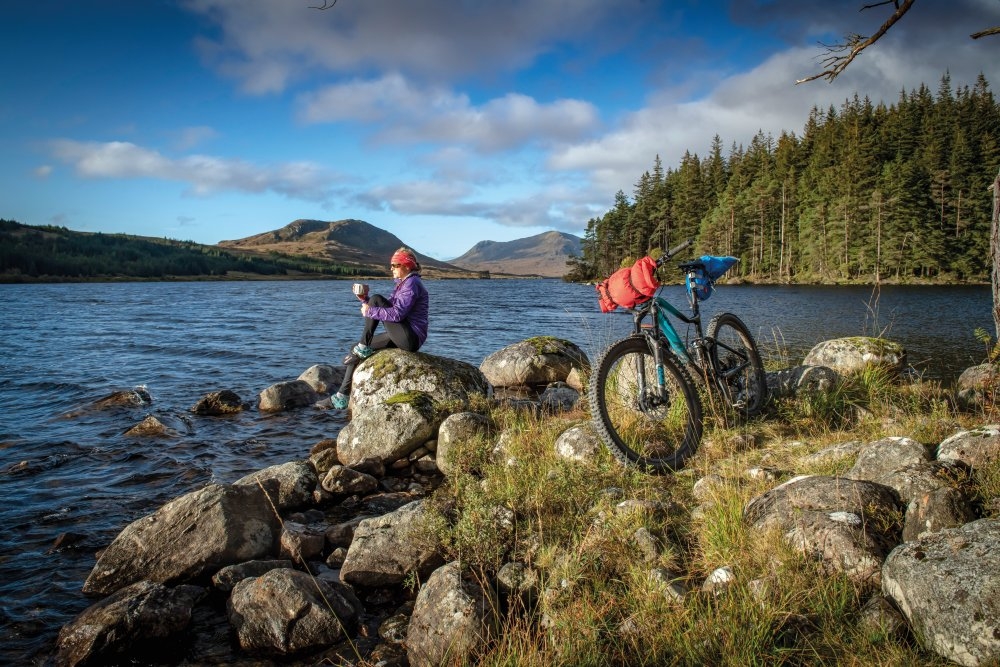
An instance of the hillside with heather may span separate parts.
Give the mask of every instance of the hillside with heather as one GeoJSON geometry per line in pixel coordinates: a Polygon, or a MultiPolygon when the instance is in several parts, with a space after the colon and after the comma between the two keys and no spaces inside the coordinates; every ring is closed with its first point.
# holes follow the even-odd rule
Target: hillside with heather
{"type": "Polygon", "coordinates": [[[323,277],[349,277],[359,274],[359,269],[330,261],[286,254],[252,252],[190,242],[122,234],[79,232],[56,226],[33,226],[0,218],[0,282],[43,282],[133,280],[269,279],[323,277]]]}
{"type": "MultiPolygon", "coordinates": [[[[364,272],[377,274],[387,272],[389,259],[393,252],[403,246],[411,247],[405,240],[366,222],[354,219],[327,221],[299,219],[279,229],[236,240],[225,240],[218,243],[219,247],[263,254],[271,253],[307,257],[318,260],[333,262],[364,272]]],[[[433,277],[469,277],[470,272],[432,258],[413,248],[426,276],[433,277]]]]}

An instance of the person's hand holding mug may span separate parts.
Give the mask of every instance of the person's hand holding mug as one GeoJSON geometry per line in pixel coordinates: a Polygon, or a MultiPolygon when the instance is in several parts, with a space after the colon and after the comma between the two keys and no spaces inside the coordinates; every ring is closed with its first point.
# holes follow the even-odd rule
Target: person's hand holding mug
{"type": "Polygon", "coordinates": [[[352,288],[353,292],[358,299],[364,301],[366,300],[369,292],[369,287],[367,284],[359,283],[355,283],[352,288]]]}

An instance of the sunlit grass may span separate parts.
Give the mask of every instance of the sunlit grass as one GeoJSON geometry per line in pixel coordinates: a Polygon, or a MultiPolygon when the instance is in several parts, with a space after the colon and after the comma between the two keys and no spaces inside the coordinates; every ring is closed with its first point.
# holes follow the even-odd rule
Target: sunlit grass
{"type": "MultiPolygon", "coordinates": [[[[939,442],[959,428],[973,426],[977,417],[956,412],[944,389],[932,382],[904,383],[880,370],[845,377],[835,391],[776,402],[765,415],[740,425],[709,419],[701,446],[677,475],[655,476],[621,465],[604,449],[590,461],[569,461],[556,456],[554,444],[562,431],[590,420],[584,411],[545,417],[509,407],[491,408],[494,432],[457,444],[453,453],[457,471],[433,498],[443,518],[440,531],[448,556],[491,573],[512,561],[538,572],[539,586],[528,603],[501,597],[502,632],[474,658],[477,665],[941,665],[949,664],[885,628],[862,621],[862,608],[879,590],[827,572],[786,545],[779,535],[752,529],[742,517],[747,502],[795,474],[842,474],[853,465],[853,455],[808,460],[808,456],[836,444],[904,435],[929,443],[939,442]],[[701,590],[706,577],[721,566],[732,570],[734,582],[718,594],[701,590]],[[773,471],[770,476],[752,476],[748,471],[761,466],[773,471]],[[641,546],[640,534],[652,539],[655,548],[641,546]]],[[[983,516],[1000,516],[1000,464],[972,471],[971,493],[983,516]]]]}

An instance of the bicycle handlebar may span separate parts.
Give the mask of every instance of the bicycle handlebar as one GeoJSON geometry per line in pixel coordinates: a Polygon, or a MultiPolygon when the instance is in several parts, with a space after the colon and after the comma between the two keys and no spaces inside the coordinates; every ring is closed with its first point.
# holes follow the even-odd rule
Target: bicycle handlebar
{"type": "Polygon", "coordinates": [[[693,239],[690,238],[683,241],[673,248],[669,250],[659,258],[656,261],[656,266],[660,267],[671,258],[689,247],[693,244],[693,239]]]}

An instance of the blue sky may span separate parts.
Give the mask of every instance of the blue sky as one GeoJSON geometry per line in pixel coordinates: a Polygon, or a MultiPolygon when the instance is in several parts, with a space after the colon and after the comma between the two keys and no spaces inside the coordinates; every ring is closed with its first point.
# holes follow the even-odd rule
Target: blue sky
{"type": "Polygon", "coordinates": [[[282,227],[295,219],[361,219],[393,233],[419,251],[444,260],[460,255],[480,240],[508,241],[553,229],[582,235],[588,220],[611,208],[617,189],[629,193],[658,153],[665,167],[676,167],[686,149],[704,156],[716,134],[728,146],[747,143],[756,132],[801,131],[812,106],[839,105],[855,93],[891,103],[923,81],[935,90],[946,71],[954,84],[971,85],[982,71],[996,94],[1000,85],[1000,36],[971,41],[969,33],[1000,24],[1000,0],[920,1],[880,42],[866,51],[834,82],[794,83],[819,70],[820,45],[850,31],[870,35],[889,13],[886,7],[858,11],[871,1],[752,0],[727,2],[630,0],[340,0],[326,12],[311,8],[322,0],[57,0],[5,2],[0,34],[5,64],[0,74],[0,217],[35,225],[57,224],[79,231],[120,232],[213,244],[282,227]]]}

